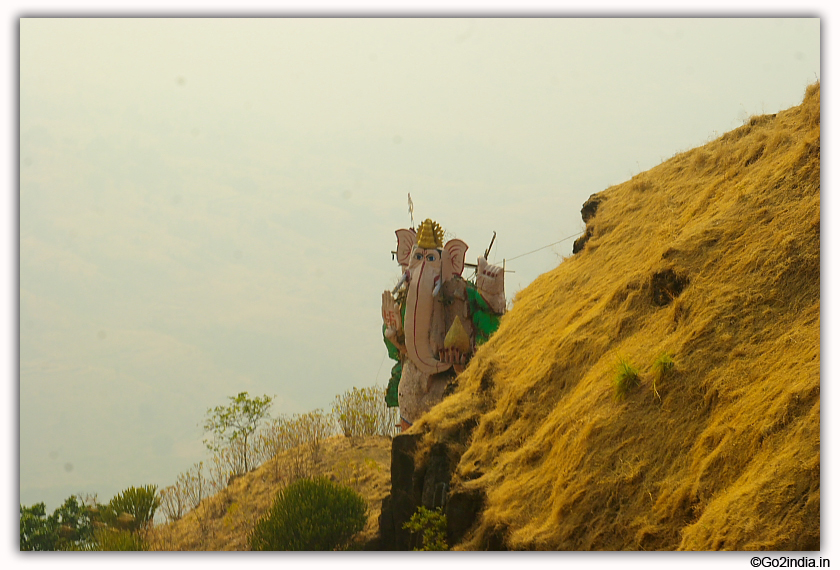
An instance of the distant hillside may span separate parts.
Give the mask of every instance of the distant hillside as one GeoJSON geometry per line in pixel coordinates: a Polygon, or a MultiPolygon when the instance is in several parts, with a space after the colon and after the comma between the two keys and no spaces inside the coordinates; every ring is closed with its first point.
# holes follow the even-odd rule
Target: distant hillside
{"type": "MultiPolygon", "coordinates": [[[[177,521],[157,526],[150,532],[149,541],[153,550],[178,551],[196,551],[249,550],[248,537],[254,525],[270,507],[280,489],[293,480],[291,470],[295,462],[292,454],[297,450],[290,450],[275,457],[251,472],[232,481],[226,489],[204,500],[196,509],[177,521]]],[[[377,536],[379,512],[382,500],[389,490],[391,438],[382,437],[350,438],[338,436],[325,440],[318,464],[306,470],[308,475],[323,475],[349,486],[364,497],[368,504],[368,525],[355,539],[356,548],[362,548],[377,536]]]]}
{"type": "Polygon", "coordinates": [[[479,495],[481,507],[474,523],[455,545],[458,549],[701,550],[734,549],[811,550],[820,548],[820,85],[809,86],[802,105],[773,115],[758,116],[706,145],[681,154],[591,198],[582,211],[588,227],[574,254],[519,293],[495,336],[481,348],[459,380],[459,388],[409,431],[424,434],[418,460],[443,445],[454,466],[450,493],[479,495]],[[621,358],[639,369],[640,384],[618,399],[613,382],[621,358]],[[674,368],[657,377],[654,362],[663,354],[673,358],[674,368]]]}

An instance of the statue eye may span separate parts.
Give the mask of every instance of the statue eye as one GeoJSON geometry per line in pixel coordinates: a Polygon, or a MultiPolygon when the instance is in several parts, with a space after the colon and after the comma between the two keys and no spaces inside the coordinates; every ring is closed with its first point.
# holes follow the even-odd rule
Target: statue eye
{"type": "Polygon", "coordinates": [[[435,261],[435,256],[432,254],[428,254],[426,258],[427,260],[431,262],[435,261]]]}
{"type": "Polygon", "coordinates": [[[417,253],[415,256],[416,259],[418,260],[422,260],[423,258],[423,254],[421,253],[417,253]]]}

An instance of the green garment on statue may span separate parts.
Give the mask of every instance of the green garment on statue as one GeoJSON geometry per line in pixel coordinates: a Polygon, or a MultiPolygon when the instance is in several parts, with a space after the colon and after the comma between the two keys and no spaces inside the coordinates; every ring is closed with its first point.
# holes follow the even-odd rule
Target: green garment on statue
{"type": "Polygon", "coordinates": [[[489,338],[499,327],[501,316],[493,311],[482,297],[475,285],[467,280],[467,286],[468,308],[475,328],[476,334],[475,341],[476,347],[486,342],[489,338]]]}
{"type": "Polygon", "coordinates": [[[383,336],[388,352],[388,356],[393,360],[397,360],[396,364],[392,367],[391,374],[386,391],[385,400],[388,407],[398,407],[398,387],[402,372],[402,363],[400,359],[399,349],[388,339],[384,335],[386,328],[383,324],[383,336]]]}

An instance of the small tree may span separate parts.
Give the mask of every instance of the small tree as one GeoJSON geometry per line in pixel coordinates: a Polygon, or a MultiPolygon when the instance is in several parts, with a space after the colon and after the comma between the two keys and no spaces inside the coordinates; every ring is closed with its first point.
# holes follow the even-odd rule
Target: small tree
{"type": "Polygon", "coordinates": [[[180,520],[187,511],[187,502],[186,491],[182,485],[180,479],[173,485],[168,486],[160,490],[159,495],[160,506],[166,518],[169,522],[180,520]]]}
{"type": "Polygon", "coordinates": [[[188,500],[188,508],[193,509],[198,507],[204,498],[209,495],[209,484],[207,476],[204,472],[204,462],[202,460],[194,465],[189,471],[179,476],[179,482],[185,490],[185,494],[188,500]]]}
{"type": "Polygon", "coordinates": [[[207,418],[204,424],[204,432],[212,432],[214,436],[212,440],[205,439],[205,444],[211,451],[220,452],[225,445],[232,448],[236,448],[241,460],[241,470],[238,465],[234,474],[239,475],[251,470],[251,462],[249,456],[249,438],[256,430],[262,420],[268,417],[272,398],[268,396],[250,398],[247,392],[241,392],[235,397],[229,397],[230,405],[226,406],[218,406],[207,410],[207,418]]]}

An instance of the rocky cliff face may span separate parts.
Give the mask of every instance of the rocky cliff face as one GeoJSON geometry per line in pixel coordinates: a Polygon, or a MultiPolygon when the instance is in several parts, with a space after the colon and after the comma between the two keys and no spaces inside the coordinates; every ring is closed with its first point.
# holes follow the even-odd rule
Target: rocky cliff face
{"type": "MultiPolygon", "coordinates": [[[[421,433],[408,433],[396,436],[392,442],[391,483],[391,494],[383,500],[379,522],[381,542],[377,546],[384,550],[413,550],[422,546],[421,537],[413,535],[402,527],[421,506],[431,510],[440,508],[447,517],[446,544],[458,544],[475,522],[483,506],[484,495],[476,490],[459,490],[451,493],[450,485],[455,464],[450,456],[448,446],[443,443],[435,444],[420,464],[416,462],[421,433]]],[[[489,545],[490,549],[500,549],[504,546],[499,539],[489,545]]]]}
{"type": "Polygon", "coordinates": [[[754,117],[737,129],[591,197],[581,211],[587,228],[574,247],[574,254],[519,294],[496,334],[476,354],[452,394],[392,444],[392,492],[383,504],[380,528],[384,548],[407,549],[415,546],[401,526],[419,505],[443,507],[449,518],[448,540],[456,549],[697,550],[731,549],[810,550],[820,546],[820,87],[810,86],[801,105],[774,115],[754,117]],[[619,361],[637,370],[635,381],[618,376],[619,361]]]}

